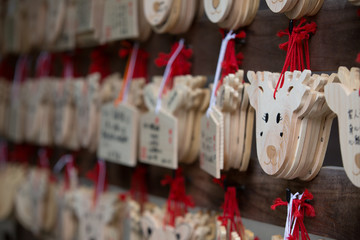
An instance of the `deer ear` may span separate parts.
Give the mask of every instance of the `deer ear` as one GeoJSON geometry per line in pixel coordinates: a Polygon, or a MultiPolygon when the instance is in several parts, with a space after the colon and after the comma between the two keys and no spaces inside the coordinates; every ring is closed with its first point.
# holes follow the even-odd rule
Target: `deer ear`
{"type": "Polygon", "coordinates": [[[155,218],[148,212],[145,212],[143,216],[140,221],[141,229],[145,240],[146,239],[150,239],[150,238],[154,233],[157,227],[157,222],[155,218]]]}
{"type": "Polygon", "coordinates": [[[342,104],[342,100],[345,100],[351,93],[351,91],[342,84],[340,83],[330,83],[332,84],[327,84],[325,87],[325,92],[324,90],[326,101],[331,110],[336,113],[339,113],[344,106],[342,104]]]}
{"type": "Polygon", "coordinates": [[[263,91],[262,87],[260,86],[259,85],[259,80],[257,77],[257,76],[254,71],[248,71],[247,76],[248,79],[250,83],[250,86],[246,88],[246,90],[248,94],[250,102],[250,103],[255,110],[258,108],[258,103],[259,93],[260,95],[263,91]]]}
{"type": "Polygon", "coordinates": [[[291,75],[286,75],[285,77],[289,76],[288,77],[291,79],[286,79],[285,82],[290,84],[288,84],[284,85],[288,100],[292,111],[296,111],[298,110],[304,105],[306,97],[308,96],[310,88],[305,83],[311,75],[311,71],[307,70],[304,70],[301,74],[298,72],[294,73],[291,78],[291,75]]]}
{"type": "Polygon", "coordinates": [[[192,228],[189,224],[185,223],[181,223],[183,224],[178,225],[175,230],[175,236],[177,240],[183,240],[190,239],[193,230],[192,228]]]}

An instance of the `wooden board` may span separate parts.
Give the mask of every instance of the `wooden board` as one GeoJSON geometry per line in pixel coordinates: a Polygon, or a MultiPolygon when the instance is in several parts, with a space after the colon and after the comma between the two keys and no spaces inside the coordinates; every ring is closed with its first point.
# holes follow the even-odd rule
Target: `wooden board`
{"type": "MultiPolygon", "coordinates": [[[[230,172],[230,184],[236,184],[240,188],[239,193],[240,211],[244,217],[278,225],[284,226],[286,213],[284,208],[273,212],[270,208],[272,201],[278,197],[285,199],[285,188],[290,187],[293,192],[302,191],[307,187],[314,195],[314,201],[317,217],[313,219],[307,219],[305,223],[309,232],[338,239],[357,239],[360,233],[360,190],[351,184],[343,169],[322,169],[318,177],[309,183],[280,180],[267,176],[260,168],[256,155],[254,141],[248,173],[240,173],[235,170],[230,172]]],[[[326,0],[320,12],[314,17],[308,19],[314,20],[318,26],[317,32],[310,41],[311,67],[313,71],[329,71],[336,72],[340,65],[348,67],[356,66],[355,59],[360,49],[359,41],[360,37],[360,21],[357,15],[357,7],[353,6],[346,0],[326,0]]],[[[245,44],[236,48],[244,53],[244,59],[242,67],[245,71],[251,70],[258,71],[281,71],[285,58],[285,52],[279,49],[278,45],[287,40],[276,37],[276,33],[288,27],[288,18],[281,14],[274,14],[268,8],[265,1],[261,1],[261,6],[254,21],[246,30],[247,36],[245,44]]],[[[192,74],[210,76],[214,75],[221,42],[221,36],[216,25],[211,23],[205,16],[196,20],[189,32],[183,35],[187,43],[193,49],[192,68],[192,74]]],[[[217,185],[213,184],[210,176],[199,169],[197,161],[194,165],[185,166],[188,193],[192,194],[197,205],[218,210],[223,200],[223,192],[217,185]]],[[[153,34],[144,46],[149,53],[149,63],[148,72],[149,76],[162,75],[165,69],[156,67],[153,63],[159,52],[168,52],[172,43],[179,39],[167,34],[163,35],[153,34]]],[[[149,171],[148,175],[149,193],[156,195],[166,197],[169,189],[160,185],[160,180],[167,174],[171,174],[172,170],[146,165],[149,171]]],[[[115,164],[108,163],[108,173],[110,184],[130,188],[130,180],[133,169],[115,164]]],[[[335,119],[324,164],[342,166],[338,136],[337,120],[335,119]]],[[[119,42],[113,44],[109,44],[107,52],[111,70],[123,72],[126,64],[126,60],[118,58],[119,42]]],[[[81,75],[87,75],[89,66],[91,48],[80,49],[75,60],[76,68],[81,75]]],[[[78,157],[83,159],[77,162],[80,172],[80,176],[85,176],[86,172],[94,167],[96,158],[94,154],[81,150],[78,157]]],[[[53,153],[52,164],[67,150],[58,147],[53,153]]],[[[59,59],[55,60],[55,75],[60,76],[62,69],[59,59]]],[[[18,229],[18,239],[32,239],[28,233],[18,229]]],[[[33,54],[29,56],[35,60],[38,54],[33,54]]],[[[11,55],[14,66],[16,59],[11,55]]]]}

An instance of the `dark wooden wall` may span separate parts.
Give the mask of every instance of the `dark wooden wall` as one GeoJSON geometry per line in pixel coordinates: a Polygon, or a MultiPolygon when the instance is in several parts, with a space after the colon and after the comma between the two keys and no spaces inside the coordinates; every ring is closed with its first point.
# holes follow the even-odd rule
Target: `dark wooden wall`
{"type": "MultiPolygon", "coordinates": [[[[273,200],[278,197],[285,199],[285,188],[289,187],[293,192],[308,189],[314,194],[314,204],[317,216],[312,219],[307,219],[305,223],[309,232],[337,239],[359,239],[360,233],[360,189],[353,186],[347,178],[342,168],[323,168],[317,178],[311,182],[289,181],[274,178],[266,175],[261,169],[256,158],[256,153],[253,143],[252,159],[247,173],[240,173],[235,170],[228,172],[227,184],[238,186],[238,200],[242,216],[248,218],[281,226],[285,224],[286,208],[274,212],[269,208],[273,200]]],[[[309,19],[316,22],[318,26],[317,32],[310,41],[311,68],[315,71],[322,72],[335,72],[339,66],[359,66],[355,61],[356,56],[360,49],[360,19],[357,15],[357,8],[351,5],[345,0],[325,0],[324,6],[317,16],[309,19]]],[[[261,7],[253,24],[246,29],[247,37],[245,43],[236,47],[244,53],[244,62],[242,68],[246,70],[258,70],[281,71],[286,53],[278,48],[278,44],[287,40],[278,38],[276,34],[279,30],[287,29],[289,21],[284,15],[272,13],[267,7],[264,0],[261,0],[261,7]]],[[[217,27],[209,22],[205,16],[197,20],[189,32],[183,36],[159,35],[153,34],[150,40],[142,45],[150,52],[149,75],[162,75],[163,69],[156,68],[153,62],[159,52],[168,52],[172,43],[182,37],[186,38],[186,44],[194,50],[192,73],[213,76],[215,71],[221,40],[221,36],[217,27]]],[[[182,165],[187,179],[187,190],[193,197],[198,206],[219,210],[223,199],[223,190],[218,186],[212,183],[211,177],[199,169],[197,162],[192,165],[182,165]]],[[[166,197],[169,189],[160,185],[160,180],[167,174],[172,174],[171,170],[156,167],[148,166],[148,187],[151,194],[166,197]]],[[[131,175],[134,169],[108,163],[108,176],[110,183],[129,189],[131,175]]],[[[337,129],[337,121],[334,121],[328,152],[325,161],[325,165],[342,166],[337,129]]],[[[95,165],[96,155],[81,150],[78,155],[78,163],[82,176],[95,165]]],[[[108,46],[108,52],[112,70],[122,72],[125,62],[117,57],[119,43],[114,43],[108,46]]],[[[86,74],[89,64],[89,56],[91,49],[83,49],[78,51],[77,67],[81,74],[86,74]]],[[[67,150],[56,148],[52,160],[52,164],[67,150]]]]}

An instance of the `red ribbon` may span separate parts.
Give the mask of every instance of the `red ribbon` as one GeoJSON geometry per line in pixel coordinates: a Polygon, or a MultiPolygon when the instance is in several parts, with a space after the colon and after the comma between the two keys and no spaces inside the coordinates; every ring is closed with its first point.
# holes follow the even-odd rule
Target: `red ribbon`
{"type": "Polygon", "coordinates": [[[226,178],[226,175],[222,174],[220,178],[219,179],[215,178],[213,178],[213,182],[218,185],[224,189],[224,182],[226,178]]]}
{"type": "Polygon", "coordinates": [[[222,226],[226,226],[228,232],[229,240],[231,239],[231,232],[232,232],[236,231],[242,240],[245,232],[237,202],[236,195],[236,188],[234,187],[228,187],[226,192],[225,194],[224,203],[222,206],[223,211],[223,215],[218,217],[218,219],[222,222],[222,226]]]}
{"type": "MultiPolygon", "coordinates": [[[[147,71],[147,66],[149,55],[144,49],[139,48],[138,51],[133,75],[133,79],[138,78],[145,78],[147,84],[148,80],[147,71]]],[[[119,50],[119,57],[122,58],[130,57],[130,55],[132,51],[132,47],[130,43],[124,41],[123,45],[124,47],[119,50]]]]}
{"type": "MultiPolygon", "coordinates": [[[[310,217],[315,217],[315,210],[313,206],[308,203],[307,204],[307,200],[311,200],[313,199],[313,195],[306,189],[303,194],[301,198],[301,199],[293,199],[292,216],[293,216],[297,218],[294,228],[293,234],[289,236],[284,236],[284,238],[286,238],[290,240],[296,240],[300,239],[299,236],[299,232],[301,232],[301,239],[304,240],[308,239],[310,240],[310,238],[304,224],[304,218],[305,216],[310,217]]],[[[288,204],[287,202],[283,201],[279,198],[277,198],[274,202],[274,203],[271,207],[272,210],[274,210],[279,206],[287,206],[288,204]]]]}
{"type": "Polygon", "coordinates": [[[276,99],[276,95],[278,88],[283,88],[285,73],[290,67],[290,71],[298,70],[303,71],[305,68],[310,69],[309,44],[310,34],[315,34],[317,26],[315,22],[307,23],[304,17],[298,25],[293,27],[291,34],[289,29],[284,30],[279,32],[278,35],[279,37],[288,36],[289,40],[286,42],[279,45],[280,49],[287,51],[285,62],[274,92],[274,99],[276,99]]]}
{"type": "Polygon", "coordinates": [[[35,152],[35,147],[25,144],[17,144],[19,145],[15,145],[11,151],[9,153],[9,161],[16,162],[27,165],[29,164],[29,159],[30,159],[34,156],[35,152]]]}
{"type": "Polygon", "coordinates": [[[194,203],[191,196],[186,195],[185,184],[185,180],[182,174],[181,168],[176,170],[175,178],[171,178],[168,174],[161,182],[162,185],[170,185],[170,190],[169,195],[167,201],[167,211],[165,215],[164,223],[173,226],[175,225],[175,221],[178,216],[184,216],[187,212],[189,207],[194,207],[194,203]]]}
{"type": "Polygon", "coordinates": [[[110,69],[109,64],[108,57],[105,52],[105,46],[97,46],[91,53],[91,62],[89,70],[89,74],[98,72],[101,76],[101,79],[103,79],[110,75],[110,69]]]}
{"type": "MultiPolygon", "coordinates": [[[[170,77],[166,80],[168,84],[167,83],[166,89],[171,89],[173,85],[173,81],[167,81],[173,79],[173,77],[178,76],[190,74],[192,65],[190,61],[189,60],[192,56],[193,53],[191,49],[187,49],[184,47],[180,52],[173,63],[169,76],[170,77]]],[[[162,53],[162,52],[158,54],[158,58],[154,60],[157,67],[162,67],[166,66],[171,57],[179,46],[179,42],[177,42],[172,45],[170,54],[162,53]]]]}
{"type": "Polygon", "coordinates": [[[140,203],[141,208],[141,212],[144,208],[144,204],[148,201],[148,196],[146,180],[146,175],[147,169],[144,167],[138,166],[135,170],[131,178],[131,182],[130,193],[131,198],[139,203],[140,203]]]}

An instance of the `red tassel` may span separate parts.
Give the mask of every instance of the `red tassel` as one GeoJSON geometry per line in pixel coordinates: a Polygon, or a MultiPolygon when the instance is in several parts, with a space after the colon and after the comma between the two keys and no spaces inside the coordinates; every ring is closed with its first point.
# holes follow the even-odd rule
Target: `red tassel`
{"type": "MultiPolygon", "coordinates": [[[[192,65],[190,61],[189,60],[192,56],[193,53],[191,49],[187,49],[184,47],[180,52],[173,63],[171,70],[170,77],[169,75],[169,80],[172,80],[174,76],[186,75],[191,73],[191,69],[192,65]]],[[[157,59],[155,59],[155,63],[157,67],[163,67],[167,65],[169,60],[176,50],[180,44],[177,42],[172,45],[170,54],[163,53],[159,53],[157,59]]],[[[166,87],[171,89],[173,84],[172,81],[168,81],[169,85],[166,87]]]]}
{"type": "Polygon", "coordinates": [[[12,151],[10,151],[9,156],[9,161],[16,162],[18,162],[22,164],[29,164],[29,159],[30,159],[34,156],[35,152],[35,147],[29,145],[23,144],[19,144],[21,145],[15,145],[12,151]]]}
{"type": "MultiPolygon", "coordinates": [[[[148,82],[147,69],[149,54],[143,49],[139,48],[138,51],[133,74],[133,79],[138,78],[145,78],[146,82],[148,82]]],[[[132,47],[130,43],[128,44],[121,44],[125,46],[125,47],[120,49],[119,52],[119,56],[120,58],[124,58],[129,57],[132,51],[132,47]]]]}
{"type": "Polygon", "coordinates": [[[285,73],[290,67],[290,71],[298,70],[303,71],[305,68],[310,69],[310,62],[308,42],[311,34],[315,34],[317,27],[316,23],[312,22],[310,23],[306,23],[306,19],[303,17],[298,25],[293,27],[291,35],[288,29],[278,32],[277,36],[279,37],[288,36],[289,40],[286,42],[279,45],[280,49],[287,51],[285,62],[274,92],[274,99],[276,99],[276,95],[278,88],[282,88],[284,81],[285,73]]]}
{"type": "Polygon", "coordinates": [[[143,210],[145,204],[148,200],[148,196],[146,182],[146,168],[144,167],[137,167],[131,179],[130,196],[131,196],[133,200],[137,201],[140,205],[141,206],[141,210],[143,210]]]}
{"type": "MultiPolygon", "coordinates": [[[[293,234],[289,236],[284,236],[285,239],[295,240],[299,240],[299,232],[301,232],[301,239],[304,240],[310,240],[310,238],[303,222],[305,216],[312,217],[316,216],[315,215],[315,209],[308,203],[306,203],[307,200],[311,200],[313,199],[313,195],[306,189],[303,194],[301,198],[302,199],[294,199],[292,203],[293,204],[292,209],[292,215],[297,218],[294,226],[293,234]]],[[[274,202],[274,204],[270,207],[274,210],[277,206],[287,205],[287,202],[283,201],[279,198],[277,198],[274,202]]]]}
{"type": "Polygon", "coordinates": [[[91,63],[89,69],[89,74],[98,72],[101,76],[101,79],[103,79],[110,75],[110,71],[108,58],[105,53],[105,47],[103,46],[98,46],[100,47],[96,47],[91,53],[91,63]]]}
{"type": "Polygon", "coordinates": [[[224,189],[224,182],[226,178],[226,175],[222,174],[220,178],[221,179],[213,178],[213,181],[216,185],[217,184],[224,189]]]}
{"type": "MultiPolygon", "coordinates": [[[[225,192],[224,202],[222,206],[223,210],[223,215],[218,217],[218,219],[223,223],[221,224],[227,228],[229,228],[227,232],[231,232],[236,231],[239,235],[242,240],[243,238],[243,234],[245,233],[245,229],[242,222],[239,209],[238,206],[236,196],[236,189],[233,187],[228,187],[226,193],[225,192]]],[[[231,238],[230,234],[228,238],[231,238]]]]}
{"type": "Polygon", "coordinates": [[[271,207],[272,210],[274,210],[279,206],[287,206],[288,203],[287,202],[280,199],[280,198],[276,198],[278,199],[275,199],[273,205],[271,207]]]}
{"type": "Polygon", "coordinates": [[[194,207],[194,203],[191,196],[186,195],[185,184],[185,180],[182,174],[182,169],[177,169],[175,178],[171,178],[170,176],[165,176],[165,179],[161,181],[161,185],[170,185],[170,190],[167,202],[167,212],[165,216],[164,223],[169,225],[174,226],[176,217],[180,216],[184,216],[187,212],[189,207],[194,207]]]}
{"type": "MultiPolygon", "coordinates": [[[[100,167],[98,162],[97,162],[94,168],[86,173],[86,178],[87,178],[92,181],[93,181],[94,185],[95,185],[95,189],[99,188],[98,187],[98,182],[100,171],[100,167]]],[[[103,190],[105,192],[107,190],[108,186],[108,181],[106,175],[105,178],[103,190]]],[[[93,199],[94,203],[95,203],[97,199],[96,192],[95,190],[94,193],[93,199]]]]}

